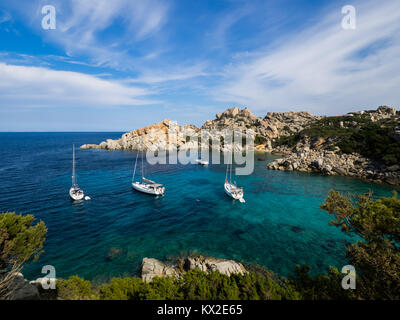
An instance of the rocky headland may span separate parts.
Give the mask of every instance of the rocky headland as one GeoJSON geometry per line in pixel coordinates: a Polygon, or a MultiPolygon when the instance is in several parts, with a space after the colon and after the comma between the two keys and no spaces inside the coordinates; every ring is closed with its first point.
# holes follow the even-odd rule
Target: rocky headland
{"type": "MultiPolygon", "coordinates": [[[[248,108],[241,109],[234,107],[217,114],[215,120],[207,120],[200,129],[192,125],[179,126],[176,122],[166,119],[156,124],[148,126],[144,128],[134,130],[123,134],[121,138],[116,140],[109,139],[98,144],[85,144],[80,147],[84,149],[127,150],[139,150],[164,151],[184,150],[202,148],[209,148],[211,144],[210,139],[218,140],[225,135],[224,130],[229,130],[240,129],[242,137],[249,135],[254,139],[254,150],[264,152],[270,152],[273,150],[272,145],[273,140],[282,136],[298,132],[311,122],[316,121],[322,117],[314,116],[307,112],[287,112],[283,113],[273,112],[269,112],[264,118],[253,115],[248,108]]],[[[235,151],[246,151],[246,146],[240,138],[240,143],[232,145],[235,151]]],[[[219,145],[220,151],[231,151],[232,146],[225,144],[219,145]]]]}
{"type": "Polygon", "coordinates": [[[268,165],[268,169],[291,171],[315,172],[327,175],[339,175],[355,177],[377,182],[383,182],[400,186],[400,116],[398,111],[394,108],[382,106],[375,110],[360,111],[338,116],[315,116],[307,112],[269,112],[263,117],[254,116],[248,108],[241,109],[234,107],[216,115],[215,120],[208,120],[199,128],[192,125],[181,126],[171,120],[166,119],[156,124],[124,133],[120,139],[114,140],[109,139],[98,144],[86,144],[81,146],[82,149],[135,150],[167,151],[197,149],[207,150],[210,146],[213,139],[219,140],[226,129],[240,129],[242,138],[250,134],[254,141],[253,148],[241,143],[230,145],[222,143],[218,147],[220,151],[241,151],[252,150],[260,152],[268,152],[284,156],[268,165]]]}
{"type": "Polygon", "coordinates": [[[396,109],[383,106],[376,110],[356,112],[337,117],[328,117],[301,131],[296,135],[288,136],[275,142],[274,153],[281,154],[283,158],[275,160],[267,165],[268,169],[286,171],[316,172],[326,175],[337,175],[355,177],[376,182],[382,182],[394,185],[400,185],[400,116],[396,109]]]}

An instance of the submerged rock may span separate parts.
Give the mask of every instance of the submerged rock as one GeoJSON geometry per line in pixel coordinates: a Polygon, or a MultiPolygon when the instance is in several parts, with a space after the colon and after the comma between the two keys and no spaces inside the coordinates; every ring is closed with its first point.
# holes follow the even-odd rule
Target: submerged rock
{"type": "Polygon", "coordinates": [[[305,231],[302,227],[297,226],[293,226],[292,225],[291,230],[296,233],[301,233],[305,231]]]}
{"type": "Polygon", "coordinates": [[[107,255],[107,260],[111,261],[113,260],[122,254],[122,250],[118,248],[112,247],[111,247],[108,252],[107,255]]]}

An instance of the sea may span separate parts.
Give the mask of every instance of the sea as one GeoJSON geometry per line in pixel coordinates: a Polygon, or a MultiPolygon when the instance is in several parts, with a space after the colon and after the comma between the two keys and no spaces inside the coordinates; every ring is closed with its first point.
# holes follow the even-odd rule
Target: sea
{"type": "MultiPolygon", "coordinates": [[[[267,163],[278,157],[269,154],[255,155],[253,174],[235,177],[237,184],[244,187],[245,204],[228,197],[224,191],[226,165],[210,163],[207,167],[194,164],[150,164],[144,161],[146,177],[163,184],[166,189],[164,197],[156,197],[140,193],[132,189],[131,182],[136,155],[135,151],[82,150],[78,146],[88,143],[99,143],[109,138],[114,139],[121,137],[122,132],[81,132],[63,133],[0,133],[0,212],[12,212],[35,215],[37,221],[44,221],[48,229],[43,253],[37,261],[27,263],[22,271],[29,281],[43,276],[42,267],[48,265],[54,266],[57,277],[66,278],[75,274],[97,283],[103,283],[113,277],[138,276],[143,257],[150,257],[172,262],[189,254],[198,254],[236,260],[243,263],[263,266],[282,276],[292,275],[295,265],[305,263],[311,266],[313,274],[325,273],[330,265],[340,269],[346,264],[346,245],[360,240],[353,236],[347,235],[329,223],[332,217],[320,208],[330,189],[359,194],[372,191],[375,197],[392,196],[393,187],[346,177],[336,177],[305,173],[272,171],[267,169],[267,163]],[[68,194],[71,183],[73,143],[76,147],[77,183],[92,200],[72,202],[68,194]]],[[[138,165],[138,175],[142,165],[138,165]]]]}

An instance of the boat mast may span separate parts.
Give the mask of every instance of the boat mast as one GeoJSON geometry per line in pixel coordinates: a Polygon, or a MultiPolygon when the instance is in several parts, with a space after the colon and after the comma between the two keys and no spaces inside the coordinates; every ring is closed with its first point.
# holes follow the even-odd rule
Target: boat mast
{"type": "MultiPolygon", "coordinates": [[[[230,179],[229,183],[231,184],[232,182],[232,178],[231,180],[232,176],[232,172],[233,160],[233,153],[231,150],[231,157],[230,161],[231,159],[230,163],[231,161],[230,166],[230,179]]],[[[233,149],[233,146],[232,147],[233,149]]]]}
{"type": "Polygon", "coordinates": [[[75,186],[76,184],[75,168],[75,154],[74,143],[73,146],[73,164],[72,179],[72,186],[75,186]]]}
{"type": "Polygon", "coordinates": [[[142,181],[144,177],[144,170],[143,155],[144,155],[143,152],[143,136],[141,140],[142,155],[141,159],[142,163],[142,171],[141,169],[142,177],[142,181]]]}
{"type": "Polygon", "coordinates": [[[134,179],[136,171],[137,163],[139,152],[138,150],[136,157],[135,163],[134,170],[132,178],[132,182],[134,182],[134,179]]]}

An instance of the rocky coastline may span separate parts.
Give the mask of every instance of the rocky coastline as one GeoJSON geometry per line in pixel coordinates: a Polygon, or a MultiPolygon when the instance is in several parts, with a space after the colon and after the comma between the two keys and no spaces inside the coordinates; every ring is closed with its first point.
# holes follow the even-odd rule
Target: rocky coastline
{"type": "MultiPolygon", "coordinates": [[[[253,115],[248,108],[241,109],[234,107],[217,114],[215,120],[208,120],[199,128],[193,125],[180,126],[176,122],[166,119],[158,123],[139,129],[133,130],[122,135],[120,139],[113,140],[109,139],[98,144],[84,144],[79,148],[84,149],[125,150],[176,151],[174,150],[207,149],[213,147],[210,143],[210,139],[217,141],[226,134],[224,130],[240,130],[241,138],[248,136],[255,140],[253,150],[261,152],[272,152],[272,140],[288,134],[298,132],[311,122],[322,118],[314,116],[307,112],[287,112],[283,113],[273,112],[269,112],[264,118],[253,115]]],[[[221,152],[232,151],[238,152],[248,150],[249,146],[242,144],[242,139],[239,138],[240,143],[226,144],[222,144],[218,147],[221,152]]]]}
{"type": "MultiPolygon", "coordinates": [[[[287,171],[313,172],[325,175],[335,175],[353,177],[377,183],[384,183],[396,186],[400,186],[400,163],[394,163],[386,165],[366,157],[356,152],[348,153],[343,153],[341,149],[335,144],[335,137],[320,138],[313,138],[305,135],[293,146],[285,144],[274,147],[273,153],[284,157],[267,164],[268,169],[274,170],[287,171]]],[[[347,114],[343,119],[351,119],[356,116],[363,116],[364,121],[369,121],[373,123],[383,120],[388,120],[393,122],[396,127],[394,128],[393,139],[400,142],[400,116],[394,108],[383,106],[369,112],[363,111],[347,114]]],[[[352,126],[357,127],[359,123],[350,120],[339,122],[339,127],[345,129],[352,126]]]]}
{"type": "Polygon", "coordinates": [[[305,149],[295,153],[290,150],[280,150],[281,153],[289,154],[283,158],[275,160],[267,165],[268,169],[274,170],[287,171],[312,172],[330,176],[335,175],[353,177],[358,178],[373,182],[382,183],[386,183],[391,185],[400,186],[400,165],[395,165],[388,167],[377,163],[356,153],[348,154],[338,154],[332,151],[305,149]]]}
{"type": "MultiPolygon", "coordinates": [[[[206,273],[210,273],[216,271],[225,275],[240,274],[242,275],[248,272],[242,264],[233,260],[211,257],[207,257],[200,255],[196,255],[178,259],[175,264],[169,264],[153,258],[143,258],[141,266],[140,277],[145,282],[150,282],[156,277],[179,277],[185,274],[187,271],[197,269],[206,273]]],[[[57,279],[41,278],[31,281],[25,279],[23,273],[17,273],[11,286],[12,291],[7,300],[38,300],[57,299],[57,291],[49,289],[47,290],[43,289],[42,284],[43,282],[47,284],[54,283],[56,288],[57,279]]]]}
{"type": "Polygon", "coordinates": [[[304,132],[314,124],[318,124],[322,120],[339,118],[344,120],[339,122],[339,127],[344,130],[359,127],[360,123],[354,120],[361,118],[372,123],[378,123],[383,120],[397,122],[397,127],[394,128],[394,139],[400,140],[400,116],[394,107],[381,106],[376,110],[353,112],[344,115],[335,117],[315,116],[307,112],[270,112],[264,117],[258,117],[252,114],[248,108],[241,109],[234,107],[216,115],[215,120],[207,120],[200,129],[192,125],[179,126],[176,122],[166,119],[156,124],[125,133],[120,139],[115,140],[109,139],[98,144],[85,144],[80,147],[84,149],[168,151],[196,149],[208,150],[211,139],[220,139],[226,129],[240,129],[243,138],[249,132],[254,140],[254,146],[250,147],[242,144],[222,145],[218,147],[221,152],[231,151],[242,152],[249,150],[276,154],[284,157],[268,164],[267,167],[272,170],[314,172],[326,175],[338,175],[359,178],[380,183],[387,183],[391,185],[400,186],[400,164],[386,165],[355,152],[343,152],[336,144],[335,137],[320,137],[316,139],[308,136],[304,132]],[[281,138],[301,136],[300,140],[294,146],[287,143],[277,143],[281,138]],[[201,134],[202,140],[198,139],[201,134]]]}

